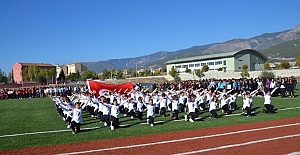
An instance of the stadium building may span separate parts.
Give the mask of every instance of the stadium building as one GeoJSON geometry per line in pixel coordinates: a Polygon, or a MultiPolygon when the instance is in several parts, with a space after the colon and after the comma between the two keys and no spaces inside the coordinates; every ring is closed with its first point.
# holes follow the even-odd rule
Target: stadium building
{"type": "Polygon", "coordinates": [[[192,73],[193,72],[200,69],[205,65],[208,65],[210,71],[234,72],[241,72],[242,70],[242,66],[244,65],[248,65],[248,71],[260,71],[264,70],[264,64],[267,60],[267,57],[261,53],[255,50],[250,49],[247,49],[243,50],[231,52],[228,52],[213,54],[191,57],[176,59],[171,60],[166,62],[165,65],[166,63],[167,74],[173,67],[176,69],[180,72],[185,72],[186,68],[191,69],[192,73]]]}

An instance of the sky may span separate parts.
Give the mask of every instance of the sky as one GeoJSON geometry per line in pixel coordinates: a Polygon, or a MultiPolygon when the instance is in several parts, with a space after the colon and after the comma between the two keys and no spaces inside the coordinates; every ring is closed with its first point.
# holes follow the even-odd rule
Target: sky
{"type": "Polygon", "coordinates": [[[14,62],[49,63],[59,65],[75,62],[90,62],[114,59],[129,58],[147,55],[162,51],[172,52],[190,47],[222,42],[238,38],[248,39],[263,34],[288,30],[300,24],[300,0],[294,0],[285,1],[281,0],[264,1],[260,0],[149,0],[90,0],[84,1],[78,0],[0,0],[0,69],[6,73],[11,72],[14,62]]]}

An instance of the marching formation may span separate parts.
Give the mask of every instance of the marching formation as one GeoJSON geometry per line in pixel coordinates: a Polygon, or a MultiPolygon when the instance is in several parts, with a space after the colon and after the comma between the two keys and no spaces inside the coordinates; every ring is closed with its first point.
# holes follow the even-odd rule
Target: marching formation
{"type": "Polygon", "coordinates": [[[139,121],[147,120],[147,122],[150,126],[154,126],[155,115],[159,115],[161,117],[169,117],[176,120],[179,119],[179,113],[183,113],[183,120],[193,122],[198,118],[202,111],[208,111],[210,115],[208,116],[215,119],[219,118],[218,115],[219,108],[223,115],[231,114],[232,112],[241,108],[242,114],[247,117],[251,117],[253,97],[259,93],[264,97],[264,106],[263,113],[272,114],[274,107],[271,102],[271,95],[281,87],[276,87],[272,89],[267,89],[259,84],[255,90],[245,89],[239,90],[214,87],[201,88],[194,87],[179,89],[167,87],[164,89],[160,89],[156,88],[150,92],[149,89],[143,89],[137,86],[133,89],[124,91],[118,90],[111,91],[107,90],[97,92],[95,91],[91,92],[84,88],[78,93],[74,92],[70,97],[68,94],[61,94],[58,96],[52,96],[52,100],[56,103],[56,108],[58,113],[66,123],[67,128],[71,128],[73,134],[80,132],[80,126],[83,121],[82,116],[82,111],[87,111],[90,115],[96,119],[105,126],[109,126],[112,131],[119,127],[119,121],[120,117],[128,117],[128,119],[136,119],[139,121]],[[238,107],[236,102],[238,97],[242,98],[243,103],[242,107],[238,107]],[[146,113],[146,118],[142,118],[144,113],[146,113]]]}

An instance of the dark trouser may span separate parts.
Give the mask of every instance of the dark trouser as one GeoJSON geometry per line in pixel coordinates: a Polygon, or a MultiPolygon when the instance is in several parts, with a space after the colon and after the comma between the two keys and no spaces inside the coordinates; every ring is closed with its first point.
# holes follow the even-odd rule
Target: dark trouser
{"type": "Polygon", "coordinates": [[[179,104],[179,110],[180,112],[184,112],[184,104],[179,104]]]}
{"type": "Polygon", "coordinates": [[[103,113],[104,112],[100,111],[99,110],[98,115],[100,119],[100,121],[103,121],[103,113]]]}
{"type": "Polygon", "coordinates": [[[237,109],[237,105],[236,102],[231,102],[230,105],[231,109],[237,110],[235,109],[237,109]]]}
{"type": "Polygon", "coordinates": [[[205,103],[200,103],[200,105],[199,106],[203,109],[205,109],[205,103]]]}
{"type": "Polygon", "coordinates": [[[159,107],[155,107],[155,114],[159,114],[159,107]]]}
{"type": "Polygon", "coordinates": [[[294,88],[290,88],[289,91],[290,96],[294,96],[294,88]]]}
{"type": "Polygon", "coordinates": [[[134,110],[132,110],[129,112],[130,116],[135,117],[135,113],[134,110]]]}
{"type": "Polygon", "coordinates": [[[118,127],[119,123],[119,118],[117,118],[113,116],[111,116],[112,124],[113,127],[116,128],[118,127]]]}
{"type": "Polygon", "coordinates": [[[123,114],[125,113],[124,105],[121,105],[119,109],[120,109],[120,113],[123,114]]]}
{"type": "Polygon", "coordinates": [[[60,116],[63,117],[63,110],[60,108],[57,109],[60,116]]]}
{"type": "Polygon", "coordinates": [[[198,113],[193,112],[189,113],[189,114],[192,120],[196,120],[194,119],[198,117],[198,113]]]}
{"type": "Polygon", "coordinates": [[[179,111],[178,110],[174,110],[173,116],[176,120],[178,117],[179,111]]]}
{"type": "Polygon", "coordinates": [[[226,105],[222,106],[222,110],[225,110],[223,111],[228,112],[229,111],[228,104],[224,104],[226,105]]]}
{"type": "Polygon", "coordinates": [[[103,115],[103,122],[107,123],[108,127],[110,124],[110,119],[109,115],[103,115]]]}
{"type": "Polygon", "coordinates": [[[217,118],[217,110],[215,109],[210,111],[211,117],[217,118]]]}
{"type": "Polygon", "coordinates": [[[148,120],[149,124],[154,124],[154,117],[150,116],[148,117],[149,121],[148,120]]]}
{"type": "Polygon", "coordinates": [[[126,114],[127,116],[129,109],[128,108],[124,108],[124,114],[126,114]]]}
{"type": "Polygon", "coordinates": [[[266,113],[271,113],[273,111],[274,105],[269,104],[265,104],[264,106],[266,109],[266,113]]]}
{"type": "Polygon", "coordinates": [[[72,131],[74,131],[75,133],[75,128],[76,126],[76,133],[80,132],[80,125],[82,124],[78,123],[77,123],[74,121],[71,122],[71,127],[72,131]]]}
{"type": "Polygon", "coordinates": [[[89,110],[90,115],[94,115],[95,114],[94,111],[95,108],[94,107],[90,107],[89,110]]]}
{"type": "Polygon", "coordinates": [[[286,88],[280,88],[280,92],[283,99],[284,98],[286,97],[286,88]]]}
{"type": "Polygon", "coordinates": [[[160,115],[165,117],[166,115],[166,109],[167,108],[163,107],[159,110],[161,110],[160,113],[160,115]]]}
{"type": "Polygon", "coordinates": [[[69,116],[68,116],[66,120],[67,124],[70,125],[71,123],[72,118],[69,116]]]}
{"type": "Polygon", "coordinates": [[[142,115],[143,113],[139,111],[137,111],[139,121],[140,120],[142,120],[142,115]]]}
{"type": "Polygon", "coordinates": [[[86,107],[86,111],[90,113],[90,109],[91,107],[87,105],[86,107]]]}
{"type": "Polygon", "coordinates": [[[245,107],[247,108],[243,109],[247,111],[247,115],[249,115],[250,117],[252,109],[251,107],[245,107]]]}

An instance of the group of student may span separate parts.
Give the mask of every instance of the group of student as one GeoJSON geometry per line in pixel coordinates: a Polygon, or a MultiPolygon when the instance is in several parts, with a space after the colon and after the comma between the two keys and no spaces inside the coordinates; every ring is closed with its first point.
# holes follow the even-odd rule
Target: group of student
{"type": "Polygon", "coordinates": [[[143,120],[143,114],[145,111],[147,122],[150,126],[154,126],[154,122],[155,114],[159,114],[162,118],[167,116],[167,111],[171,111],[169,117],[173,119],[179,119],[179,113],[184,113],[184,120],[186,121],[195,122],[201,111],[209,111],[211,118],[218,118],[217,112],[219,107],[224,115],[229,114],[233,111],[239,109],[236,103],[237,97],[241,96],[243,99],[243,104],[242,108],[244,116],[251,117],[253,97],[260,91],[264,96],[264,108],[263,112],[270,114],[273,112],[274,107],[271,102],[271,95],[279,88],[277,87],[271,90],[262,90],[262,86],[258,86],[258,88],[252,91],[247,90],[237,91],[231,88],[228,92],[226,89],[213,89],[207,88],[193,89],[193,88],[178,90],[170,89],[158,90],[157,88],[150,93],[147,89],[143,90],[138,87],[134,89],[121,92],[116,90],[112,91],[104,90],[106,91],[94,92],[82,91],[78,93],[74,93],[70,96],[66,95],[54,96],[52,98],[55,103],[58,114],[61,116],[66,123],[67,127],[72,129],[73,134],[80,132],[80,125],[82,122],[82,111],[83,109],[96,119],[100,118],[100,123],[104,123],[104,126],[110,126],[111,131],[119,127],[119,120],[121,115],[133,119],[143,120]]]}

